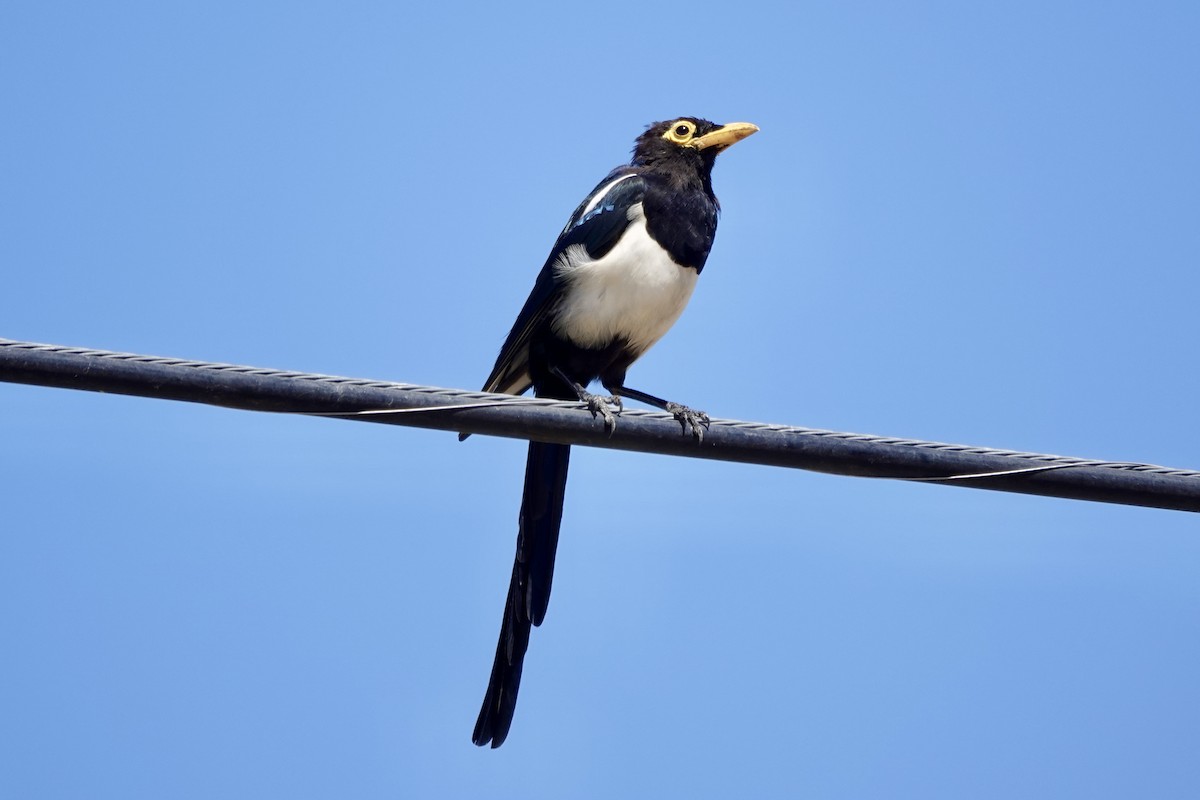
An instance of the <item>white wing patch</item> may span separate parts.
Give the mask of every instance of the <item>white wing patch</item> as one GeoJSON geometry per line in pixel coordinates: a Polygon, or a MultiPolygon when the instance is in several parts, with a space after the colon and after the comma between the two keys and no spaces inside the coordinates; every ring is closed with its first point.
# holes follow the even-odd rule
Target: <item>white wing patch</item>
{"type": "Polygon", "coordinates": [[[554,266],[556,274],[566,285],[563,299],[555,316],[554,333],[584,348],[602,348],[621,338],[639,356],[662,337],[677,320],[689,301],[698,277],[696,270],[678,265],[648,233],[642,206],[639,202],[629,208],[630,226],[614,247],[600,259],[592,260],[582,245],[573,245],[565,250],[554,266]]]}
{"type": "Polygon", "coordinates": [[[635,174],[626,174],[611,181],[597,189],[587,203],[581,210],[576,218],[571,220],[566,229],[568,230],[593,211],[608,193],[619,183],[623,181],[636,176],[635,174]]]}

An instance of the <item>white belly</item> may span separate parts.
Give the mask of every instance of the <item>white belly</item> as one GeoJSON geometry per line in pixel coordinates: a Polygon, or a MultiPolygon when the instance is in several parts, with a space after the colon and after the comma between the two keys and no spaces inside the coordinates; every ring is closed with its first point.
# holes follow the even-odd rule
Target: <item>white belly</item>
{"type": "Polygon", "coordinates": [[[630,227],[615,246],[601,259],[592,261],[581,244],[564,251],[555,267],[558,274],[568,285],[554,325],[554,333],[582,347],[600,348],[622,338],[638,356],[661,338],[676,321],[689,301],[698,276],[696,270],[680,266],[649,236],[642,207],[639,203],[630,209],[630,227]]]}

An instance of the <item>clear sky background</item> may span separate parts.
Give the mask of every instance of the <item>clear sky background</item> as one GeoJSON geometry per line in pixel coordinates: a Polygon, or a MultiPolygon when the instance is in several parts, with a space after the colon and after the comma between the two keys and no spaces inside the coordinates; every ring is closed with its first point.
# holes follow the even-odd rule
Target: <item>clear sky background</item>
{"type": "MultiPolygon", "coordinates": [[[[685,114],[758,123],[763,131],[721,156],[714,179],[725,213],[693,302],[675,329],[630,372],[631,384],[725,417],[1199,468],[1200,7],[1193,3],[698,3],[473,4],[6,3],[0,17],[0,337],[477,389],[566,216],[650,122],[685,114]]],[[[0,384],[0,796],[17,798],[1195,797],[1200,790],[1200,525],[1181,513],[585,449],[573,457],[553,603],[531,645],[515,726],[502,750],[480,751],[468,741],[489,671],[512,559],[524,456],[520,442],[93,394],[0,384]]]]}

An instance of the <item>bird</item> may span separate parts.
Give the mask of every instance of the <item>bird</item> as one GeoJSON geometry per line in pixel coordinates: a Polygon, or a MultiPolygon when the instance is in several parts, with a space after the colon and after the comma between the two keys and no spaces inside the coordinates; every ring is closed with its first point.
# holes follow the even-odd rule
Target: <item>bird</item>
{"type": "MultiPolygon", "coordinates": [[[[740,122],[721,125],[696,116],[653,123],[636,139],[630,162],[611,171],[576,208],[554,243],[483,387],[484,391],[520,395],[532,388],[535,396],[582,402],[612,435],[624,397],[668,411],[681,423],[682,433],[701,441],[710,418],[704,413],[626,386],[626,370],[669,330],[683,312],[707,260],[717,227],[719,207],[710,176],[718,153],[760,130],[755,124],[740,122]],[[592,395],[586,388],[597,379],[610,396],[592,395]]],[[[563,508],[570,452],[569,444],[529,442],[515,558],[490,679],[472,737],[475,745],[497,748],[506,740],[512,723],[531,627],[543,623],[549,600],[563,508]]]]}

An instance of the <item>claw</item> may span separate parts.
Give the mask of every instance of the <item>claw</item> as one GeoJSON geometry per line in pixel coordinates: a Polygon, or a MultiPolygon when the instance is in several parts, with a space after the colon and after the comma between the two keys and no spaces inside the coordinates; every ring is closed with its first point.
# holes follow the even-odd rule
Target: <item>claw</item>
{"type": "Polygon", "coordinates": [[[665,409],[674,416],[676,420],[680,422],[685,435],[688,431],[689,427],[697,443],[702,443],[705,429],[710,426],[710,417],[704,412],[695,410],[675,402],[668,402],[665,409]]]}
{"type": "Polygon", "coordinates": [[[616,417],[611,406],[615,406],[616,413],[620,413],[623,408],[618,397],[602,397],[597,395],[587,394],[581,398],[594,418],[598,416],[603,417],[606,435],[611,437],[614,432],[616,425],[616,417]]]}

